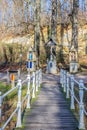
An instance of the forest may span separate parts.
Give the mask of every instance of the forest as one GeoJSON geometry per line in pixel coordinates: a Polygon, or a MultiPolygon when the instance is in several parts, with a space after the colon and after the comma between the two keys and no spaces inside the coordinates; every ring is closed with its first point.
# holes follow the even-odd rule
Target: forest
{"type": "Polygon", "coordinates": [[[87,49],[86,51],[87,45],[86,31],[87,25],[87,1],[85,0],[0,0],[0,49],[1,53],[0,58],[1,64],[6,63],[4,64],[11,63],[19,63],[20,61],[20,53],[22,53],[23,57],[22,61],[26,61],[26,54],[31,44],[35,47],[37,54],[38,58],[41,62],[43,65],[46,61],[47,55],[47,47],[46,49],[45,44],[51,37],[57,44],[57,48],[56,50],[58,63],[61,62],[68,64],[69,55],[68,57],[70,47],[73,45],[78,51],[79,54],[83,48],[82,54],[79,59],[83,56],[85,56],[84,57],[83,61],[79,61],[81,62],[81,64],[86,62],[85,58],[86,58],[87,49]],[[73,31],[76,36],[73,37],[73,31]],[[42,54],[43,51],[43,56],[42,54]]]}

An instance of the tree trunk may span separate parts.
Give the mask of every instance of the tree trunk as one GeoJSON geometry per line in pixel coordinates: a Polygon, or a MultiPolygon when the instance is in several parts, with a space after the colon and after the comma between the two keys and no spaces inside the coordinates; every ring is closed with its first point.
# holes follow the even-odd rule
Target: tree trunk
{"type": "Polygon", "coordinates": [[[57,0],[52,0],[52,13],[51,26],[51,32],[52,38],[56,43],[57,39],[57,0]]]}
{"type": "Polygon", "coordinates": [[[73,5],[72,18],[72,39],[71,46],[75,46],[74,47],[78,52],[78,12],[79,0],[73,0],[73,5]]]}
{"type": "Polygon", "coordinates": [[[73,0],[73,9],[71,17],[72,23],[72,39],[71,43],[70,54],[69,53],[70,57],[69,56],[70,59],[70,72],[73,73],[77,73],[78,71],[78,12],[79,0],[73,0]]]}
{"type": "Polygon", "coordinates": [[[35,31],[34,42],[34,46],[36,51],[37,59],[37,67],[39,67],[40,51],[40,0],[36,0],[36,4],[35,13],[34,19],[35,23],[35,31]]]}

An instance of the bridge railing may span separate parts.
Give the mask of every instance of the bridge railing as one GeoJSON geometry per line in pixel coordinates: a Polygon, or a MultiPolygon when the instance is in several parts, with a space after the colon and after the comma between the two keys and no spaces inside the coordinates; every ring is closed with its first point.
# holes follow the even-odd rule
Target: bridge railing
{"type": "Polygon", "coordinates": [[[1,123],[0,130],[4,130],[8,124],[14,116],[16,113],[17,117],[16,122],[16,127],[22,127],[22,106],[26,100],[26,108],[29,108],[30,110],[31,102],[31,98],[35,98],[36,94],[36,91],[37,93],[39,87],[40,87],[41,82],[42,84],[42,70],[40,69],[41,70],[37,70],[37,71],[32,73],[31,76],[29,73],[26,78],[26,79],[23,80],[23,82],[20,78],[18,81],[15,87],[11,89],[4,94],[2,95],[1,91],[0,94],[0,119],[1,123]],[[15,94],[19,97],[18,98],[17,102],[16,107],[12,112],[8,118],[3,124],[2,122],[2,112],[3,106],[2,108],[3,104],[4,98],[8,96],[11,92],[15,91],[17,88],[17,93],[15,94]],[[27,87],[27,91],[25,96],[23,98],[22,95],[22,88],[23,88],[25,84],[27,84],[26,87],[27,87]]]}
{"type": "Polygon", "coordinates": [[[85,129],[85,123],[84,116],[87,116],[87,112],[85,108],[84,98],[84,94],[86,90],[87,92],[87,89],[84,84],[83,80],[79,80],[79,81],[76,80],[74,75],[69,74],[66,70],[61,69],[60,72],[60,83],[62,87],[64,92],[66,93],[66,97],[67,99],[70,98],[70,108],[74,110],[75,110],[75,101],[78,105],[79,111],[79,123],[78,128],[81,129],[85,129]],[[78,91],[78,95],[77,93],[78,91]]]}

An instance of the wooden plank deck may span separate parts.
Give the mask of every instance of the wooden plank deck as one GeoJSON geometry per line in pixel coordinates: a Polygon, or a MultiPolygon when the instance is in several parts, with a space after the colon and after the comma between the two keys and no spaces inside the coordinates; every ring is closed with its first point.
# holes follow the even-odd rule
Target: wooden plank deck
{"type": "Polygon", "coordinates": [[[38,97],[38,99],[33,105],[29,113],[27,110],[24,117],[24,130],[75,130],[77,129],[77,125],[76,121],[74,117],[69,109],[69,107],[65,99],[64,100],[64,96],[60,90],[59,81],[59,77],[55,75],[44,74],[43,77],[43,83],[41,91],[38,97]]]}

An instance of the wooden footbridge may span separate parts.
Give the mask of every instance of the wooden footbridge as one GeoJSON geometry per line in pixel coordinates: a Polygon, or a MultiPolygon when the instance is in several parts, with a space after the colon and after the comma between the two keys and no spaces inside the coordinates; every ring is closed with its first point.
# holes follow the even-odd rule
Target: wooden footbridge
{"type": "Polygon", "coordinates": [[[55,75],[45,74],[43,76],[43,80],[42,87],[41,91],[38,97],[38,99],[33,105],[30,112],[26,111],[24,118],[24,130],[76,130],[77,126],[76,121],[69,108],[69,106],[64,98],[64,95],[62,94],[59,82],[59,77],[55,75]]]}
{"type": "Polygon", "coordinates": [[[75,80],[74,76],[70,75],[69,73],[64,70],[61,70],[59,75],[45,74],[42,75],[42,73],[41,69],[40,69],[30,75],[28,74],[25,80],[22,80],[22,82],[19,78],[18,82],[15,87],[10,90],[4,94],[3,93],[2,95],[0,91],[0,116],[2,122],[2,115],[3,117],[2,111],[3,99],[11,92],[18,88],[18,99],[16,107],[7,120],[7,121],[2,124],[0,130],[5,130],[6,127],[16,113],[17,120],[16,118],[16,128],[14,129],[21,130],[69,130],[86,129],[84,119],[84,115],[87,115],[86,108],[85,110],[83,99],[83,91],[87,91],[87,88],[84,87],[84,84],[82,80],[79,81],[75,80]],[[71,110],[75,110],[75,102],[77,102],[79,111],[78,118],[78,122],[76,119],[73,114],[71,110]],[[22,88],[24,83],[27,83],[27,89],[25,97],[22,97],[22,88]],[[38,97],[36,101],[32,104],[31,105],[31,100],[35,97],[37,93],[39,88],[40,88],[40,84],[42,84],[42,86],[38,95],[38,97]],[[77,84],[79,98],[78,99],[76,94],[75,96],[74,90],[75,84],[77,84]],[[22,105],[25,104],[26,102],[25,112],[23,118],[22,120],[22,111],[22,105]],[[65,99],[70,99],[70,103],[65,99]],[[62,91],[63,89],[64,93],[62,91]],[[23,121],[23,125],[22,123],[23,121]]]}

